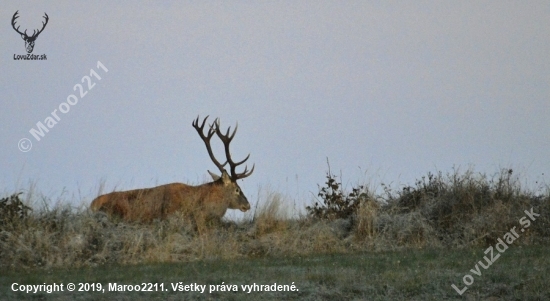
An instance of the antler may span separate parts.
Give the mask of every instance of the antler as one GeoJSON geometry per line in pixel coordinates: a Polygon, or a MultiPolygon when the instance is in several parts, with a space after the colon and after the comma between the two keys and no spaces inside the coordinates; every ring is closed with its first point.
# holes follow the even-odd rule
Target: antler
{"type": "Polygon", "coordinates": [[[231,135],[229,134],[231,126],[228,128],[227,132],[224,136],[220,130],[220,123],[218,117],[210,127],[206,136],[204,133],[204,128],[209,115],[205,118],[200,127],[198,124],[199,120],[199,116],[193,121],[192,125],[197,131],[205,144],[209,155],[214,164],[219,168],[220,172],[224,173],[224,166],[229,163],[230,166],[231,178],[234,181],[245,178],[251,175],[254,170],[255,164],[249,172],[247,166],[245,166],[245,170],[241,173],[236,173],[236,167],[248,160],[250,154],[246,156],[246,158],[238,162],[234,162],[231,158],[229,147],[230,142],[234,137],[236,133],[238,125],[238,123],[231,135]],[[214,134],[215,132],[224,145],[226,158],[226,163],[220,164],[215,158],[211,147],[210,140],[214,134]]]}
{"type": "Polygon", "coordinates": [[[192,123],[192,125],[197,131],[204,142],[206,146],[209,155],[214,164],[215,164],[222,173],[224,172],[224,166],[228,163],[220,164],[216,159],[214,156],[210,143],[210,139],[211,139],[215,132],[215,123],[211,125],[206,136],[204,134],[203,130],[207,119],[210,115],[206,116],[202,123],[200,127],[198,125],[199,115],[192,123]]]}
{"type": "Polygon", "coordinates": [[[42,29],[41,29],[36,32],[37,30],[33,30],[33,32],[32,36],[29,37],[26,32],[28,31],[26,29],[25,32],[20,32],[19,29],[20,26],[16,27],[18,28],[15,27],[16,23],[16,19],[19,18],[18,13],[18,11],[16,11],[13,16],[11,22],[12,26],[16,32],[17,32],[21,35],[23,35],[27,38],[36,38],[45,28],[49,20],[49,15],[48,17],[47,13],[43,13],[46,15],[42,17],[45,18],[45,22],[41,22],[43,23],[43,25],[42,29]]]}
{"type": "Polygon", "coordinates": [[[45,22],[42,22],[43,24],[42,30],[41,28],[37,33],[34,33],[34,30],[33,33],[32,37],[37,37],[45,28],[49,20],[48,14],[44,13],[46,15],[42,17],[45,18],[45,22]]]}
{"type": "Polygon", "coordinates": [[[225,162],[230,164],[231,177],[234,181],[245,178],[251,175],[254,170],[255,163],[249,172],[247,166],[245,166],[245,170],[241,173],[236,173],[236,167],[244,163],[249,158],[250,154],[247,155],[242,161],[236,162],[233,161],[230,154],[229,145],[236,133],[238,127],[237,123],[234,130],[231,135],[230,133],[229,135],[231,127],[228,128],[225,135],[222,134],[220,130],[220,126],[219,117],[214,121],[215,129],[216,133],[224,145],[227,162],[225,162]]]}
{"type": "Polygon", "coordinates": [[[19,25],[16,29],[15,27],[16,19],[19,18],[18,13],[18,11],[16,11],[13,16],[12,19],[11,23],[14,30],[20,34],[21,35],[26,35],[26,31],[25,33],[23,33],[18,30],[20,26],[19,25]]]}

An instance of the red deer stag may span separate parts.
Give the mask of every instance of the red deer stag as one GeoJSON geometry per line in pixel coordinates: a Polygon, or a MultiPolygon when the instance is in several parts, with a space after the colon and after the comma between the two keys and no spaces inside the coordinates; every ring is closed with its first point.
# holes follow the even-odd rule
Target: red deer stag
{"type": "Polygon", "coordinates": [[[127,221],[138,221],[149,222],[155,219],[164,219],[170,214],[181,211],[185,216],[209,220],[222,218],[228,209],[239,209],[243,212],[250,210],[250,204],[238,185],[236,181],[250,176],[254,170],[254,165],[249,172],[246,166],[242,173],[236,173],[236,167],[242,164],[249,158],[250,154],[242,161],[234,162],[231,158],[229,146],[237,131],[238,124],[230,135],[230,126],[224,136],[220,130],[219,118],[215,120],[205,136],[203,131],[208,115],[199,127],[199,117],[193,121],[192,125],[205,143],[210,158],[221,173],[221,177],[209,171],[214,181],[197,186],[191,186],[180,183],[173,183],[150,188],[108,193],[100,196],[93,200],[90,207],[94,211],[102,211],[108,214],[118,216],[127,221]],[[215,133],[224,144],[226,162],[221,165],[215,157],[211,147],[210,140],[215,133]],[[229,164],[231,176],[224,168],[225,164],[229,164]]]}

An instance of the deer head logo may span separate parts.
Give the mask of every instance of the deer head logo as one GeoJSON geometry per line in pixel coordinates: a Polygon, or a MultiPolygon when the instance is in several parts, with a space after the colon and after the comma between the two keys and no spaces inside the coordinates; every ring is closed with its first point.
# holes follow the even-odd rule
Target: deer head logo
{"type": "Polygon", "coordinates": [[[27,29],[23,32],[19,31],[19,25],[16,29],[16,19],[19,18],[17,10],[13,16],[13,17],[11,22],[12,26],[16,32],[20,34],[22,38],[25,42],[25,45],[27,53],[32,53],[34,47],[35,41],[39,34],[43,31],[47,24],[49,19],[48,15],[45,12],[43,17],[46,21],[41,23],[43,23],[42,29],[38,30],[33,30],[33,34],[30,36],[27,35],[27,29]]]}

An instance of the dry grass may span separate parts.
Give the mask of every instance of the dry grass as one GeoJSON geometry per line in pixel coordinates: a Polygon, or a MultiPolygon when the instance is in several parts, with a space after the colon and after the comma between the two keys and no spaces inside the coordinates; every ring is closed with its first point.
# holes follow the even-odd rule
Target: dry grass
{"type": "Polygon", "coordinates": [[[181,216],[175,215],[166,220],[156,220],[150,224],[128,223],[109,217],[102,213],[92,213],[85,208],[76,209],[63,205],[33,211],[26,217],[4,219],[0,226],[0,268],[47,268],[68,266],[77,267],[96,266],[114,263],[125,264],[164,262],[188,262],[209,259],[222,259],[226,260],[272,256],[304,256],[316,254],[349,253],[378,250],[393,250],[407,248],[438,248],[484,246],[492,245],[514,226],[520,228],[519,219],[525,215],[524,210],[532,209],[540,215],[514,244],[531,244],[548,243],[550,236],[550,189],[538,195],[522,190],[519,181],[506,171],[492,178],[468,171],[462,174],[431,175],[398,192],[387,189],[384,196],[368,195],[350,219],[317,219],[303,215],[294,216],[288,212],[289,204],[278,193],[268,193],[263,197],[253,217],[236,222],[226,220],[220,223],[194,225],[181,216]]]}

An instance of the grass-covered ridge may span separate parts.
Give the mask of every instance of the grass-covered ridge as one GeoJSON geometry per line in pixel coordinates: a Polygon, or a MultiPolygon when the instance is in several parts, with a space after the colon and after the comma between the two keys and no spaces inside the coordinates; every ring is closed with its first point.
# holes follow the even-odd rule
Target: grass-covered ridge
{"type": "Polygon", "coordinates": [[[311,204],[305,215],[293,218],[285,214],[288,205],[278,193],[271,193],[261,203],[253,218],[237,222],[226,221],[216,225],[192,225],[177,215],[165,220],[157,220],[150,224],[126,223],[86,209],[77,210],[65,205],[30,211],[17,195],[8,196],[0,202],[0,267],[16,269],[53,268],[66,266],[79,267],[100,266],[106,264],[130,264],[176,262],[191,262],[203,260],[299,256],[326,254],[349,254],[361,252],[397,250],[401,249],[487,247],[493,245],[515,226],[519,234],[513,245],[549,244],[550,236],[550,189],[535,193],[522,189],[519,179],[509,170],[505,170],[492,177],[470,171],[445,175],[440,173],[427,175],[413,185],[393,192],[389,187],[382,195],[376,195],[360,185],[344,192],[336,177],[328,172],[326,185],[320,187],[318,205],[311,204]],[[521,232],[520,220],[530,208],[540,216],[521,232]]]}

